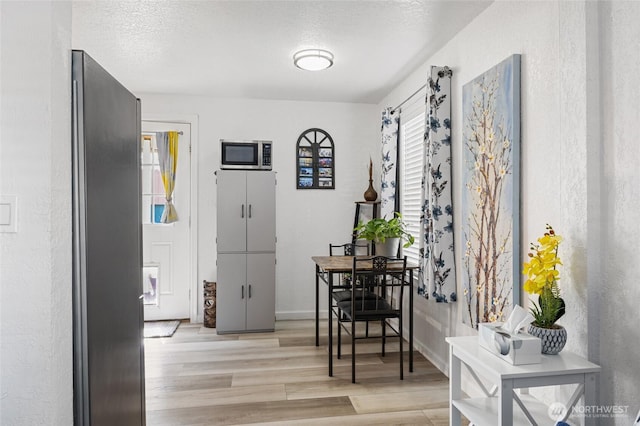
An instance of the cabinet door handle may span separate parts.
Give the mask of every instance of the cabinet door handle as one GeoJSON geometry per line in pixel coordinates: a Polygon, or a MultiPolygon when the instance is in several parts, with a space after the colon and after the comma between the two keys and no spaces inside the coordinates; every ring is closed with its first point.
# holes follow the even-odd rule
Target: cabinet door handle
{"type": "Polygon", "coordinates": [[[252,286],[250,284],[248,287],[248,297],[251,298],[251,290],[252,286]]]}
{"type": "Polygon", "coordinates": [[[245,287],[243,284],[241,287],[241,298],[244,299],[245,297],[245,287]]]}
{"type": "Polygon", "coordinates": [[[252,216],[252,206],[253,205],[249,204],[248,213],[248,218],[251,218],[252,216]]]}
{"type": "Polygon", "coordinates": [[[244,218],[245,216],[245,206],[246,205],[242,204],[241,209],[241,218],[244,218]]]}

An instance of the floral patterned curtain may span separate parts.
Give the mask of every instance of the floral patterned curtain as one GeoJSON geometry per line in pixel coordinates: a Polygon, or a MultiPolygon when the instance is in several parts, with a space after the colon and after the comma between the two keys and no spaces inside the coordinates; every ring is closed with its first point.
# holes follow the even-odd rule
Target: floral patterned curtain
{"type": "Polygon", "coordinates": [[[173,131],[167,132],[156,132],[156,142],[158,150],[159,163],[161,175],[165,191],[166,202],[164,211],[161,218],[160,223],[172,223],[178,221],[178,214],[172,200],[173,193],[175,185],[177,161],[178,149],[178,132],[173,131]]]}
{"type": "Polygon", "coordinates": [[[427,111],[425,137],[425,167],[423,177],[423,199],[422,214],[423,234],[420,240],[420,254],[422,258],[418,288],[418,292],[428,299],[431,295],[437,302],[453,302],[457,301],[454,253],[453,212],[451,179],[451,105],[450,101],[452,71],[447,67],[432,67],[427,86],[427,111]]]}
{"type": "Polygon", "coordinates": [[[381,206],[380,217],[389,219],[394,217],[394,213],[399,211],[399,170],[397,166],[398,160],[398,153],[400,110],[395,111],[389,107],[382,111],[382,123],[381,127],[382,139],[382,146],[381,191],[380,197],[381,201],[381,206]]]}

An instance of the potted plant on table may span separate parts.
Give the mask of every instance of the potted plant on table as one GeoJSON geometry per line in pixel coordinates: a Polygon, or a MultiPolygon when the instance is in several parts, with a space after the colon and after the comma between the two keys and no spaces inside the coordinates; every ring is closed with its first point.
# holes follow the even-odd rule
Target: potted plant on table
{"type": "Polygon", "coordinates": [[[389,257],[396,257],[400,240],[404,240],[403,248],[408,248],[415,242],[414,237],[406,231],[406,225],[403,221],[400,213],[395,213],[393,219],[378,218],[372,219],[365,223],[359,222],[358,226],[354,229],[357,238],[364,239],[373,242],[376,246],[376,254],[389,257]]]}
{"type": "Polygon", "coordinates": [[[534,303],[530,310],[535,319],[528,328],[529,334],[540,338],[542,345],[542,353],[549,354],[557,354],[562,350],[566,342],[567,336],[566,329],[555,322],[565,313],[565,304],[560,295],[560,290],[558,285],[559,273],[556,267],[563,264],[558,256],[558,248],[563,238],[556,234],[552,227],[547,224],[546,231],[542,237],[538,238],[537,243],[531,243],[530,250],[528,254],[529,261],[524,263],[523,272],[528,278],[524,284],[524,290],[529,293],[538,295],[538,303],[534,303]]]}

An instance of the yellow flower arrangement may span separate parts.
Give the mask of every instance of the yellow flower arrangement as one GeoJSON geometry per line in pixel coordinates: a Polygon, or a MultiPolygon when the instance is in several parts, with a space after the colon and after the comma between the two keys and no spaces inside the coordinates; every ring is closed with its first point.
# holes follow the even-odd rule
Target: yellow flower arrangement
{"type": "Polygon", "coordinates": [[[558,248],[563,238],[556,234],[552,227],[547,224],[546,231],[542,237],[538,238],[537,243],[531,243],[530,250],[528,254],[529,261],[524,263],[523,272],[528,278],[524,284],[524,290],[529,293],[539,295],[539,305],[534,304],[531,311],[535,318],[534,325],[545,328],[552,328],[557,320],[564,314],[564,302],[561,298],[558,285],[559,273],[556,267],[563,264],[558,256],[558,248]]]}

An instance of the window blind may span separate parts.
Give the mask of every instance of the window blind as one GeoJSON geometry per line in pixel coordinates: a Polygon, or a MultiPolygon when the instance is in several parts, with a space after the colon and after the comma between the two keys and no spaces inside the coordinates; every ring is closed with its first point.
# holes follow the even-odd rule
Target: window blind
{"type": "Polygon", "coordinates": [[[420,221],[422,204],[422,176],[424,160],[423,143],[425,124],[424,103],[421,109],[415,108],[412,115],[401,126],[401,211],[409,233],[415,237],[416,241],[412,246],[403,250],[403,254],[407,256],[409,262],[419,264],[419,242],[421,231],[420,221]]]}

